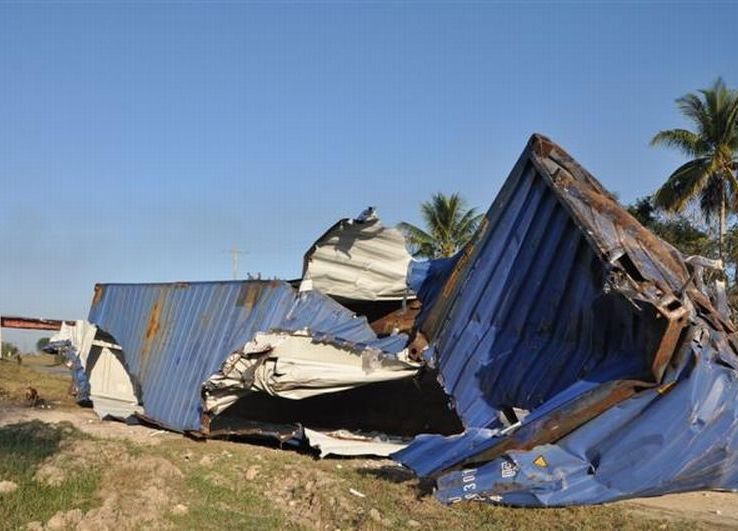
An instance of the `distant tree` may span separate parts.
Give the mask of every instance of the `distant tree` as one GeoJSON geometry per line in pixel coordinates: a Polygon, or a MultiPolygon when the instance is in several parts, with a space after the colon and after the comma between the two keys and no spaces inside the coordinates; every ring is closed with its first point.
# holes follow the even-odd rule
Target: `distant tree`
{"type": "Polygon", "coordinates": [[[41,337],[36,343],[36,348],[37,352],[42,352],[44,348],[48,345],[50,341],[50,337],[41,337]]]}
{"type": "Polygon", "coordinates": [[[685,256],[694,255],[708,256],[714,253],[715,244],[707,232],[696,226],[684,216],[666,216],[655,206],[652,196],[637,199],[635,203],[627,207],[629,212],[642,224],[664,240],[671,244],[682,252],[685,256]]]}
{"type": "MultiPolygon", "coordinates": [[[[661,238],[674,246],[686,256],[693,255],[709,256],[715,253],[717,245],[714,239],[704,230],[688,219],[682,216],[665,216],[663,212],[654,206],[652,197],[645,197],[637,200],[634,204],[628,207],[628,211],[640,222],[661,238]]],[[[726,273],[733,273],[734,281],[727,289],[730,306],[738,309],[738,225],[733,225],[726,230],[724,244],[724,257],[726,273]]]]}
{"type": "Polygon", "coordinates": [[[476,230],[484,214],[478,214],[475,208],[468,208],[464,199],[457,193],[447,196],[442,193],[435,193],[429,201],[421,203],[420,208],[425,227],[422,229],[412,224],[404,222],[399,225],[400,229],[405,233],[412,248],[414,256],[430,258],[448,257],[454,254],[467,243],[476,230]]]}
{"type": "Polygon", "coordinates": [[[682,129],[663,130],[653,137],[651,144],[672,147],[681,151],[691,159],[675,170],[654,196],[655,205],[671,212],[682,212],[689,203],[697,200],[705,219],[709,222],[717,216],[718,220],[718,256],[724,260],[724,243],[727,209],[735,206],[738,183],[736,179],[738,143],[738,92],[728,88],[719,77],[711,88],[688,94],[676,100],[679,110],[694,124],[694,130],[682,129]]]}
{"type": "Polygon", "coordinates": [[[18,347],[14,344],[9,342],[3,342],[0,346],[0,351],[2,355],[1,358],[11,358],[17,355],[19,351],[18,347]]]}

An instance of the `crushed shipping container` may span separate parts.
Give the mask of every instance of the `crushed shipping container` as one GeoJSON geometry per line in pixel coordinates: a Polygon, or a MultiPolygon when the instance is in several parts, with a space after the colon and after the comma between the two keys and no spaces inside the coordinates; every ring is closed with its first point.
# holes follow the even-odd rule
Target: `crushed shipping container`
{"type": "Polygon", "coordinates": [[[738,485],[738,363],[734,325],[717,312],[712,300],[696,287],[695,273],[676,249],[654,236],[625,211],[610,194],[560,147],[543,136],[533,135],[471,242],[453,259],[413,265],[409,277],[423,305],[417,327],[431,343],[431,357],[466,429],[457,436],[423,435],[393,457],[422,475],[437,478],[437,497],[444,502],[477,499],[523,506],[556,506],[607,502],[625,498],[701,489],[736,489],[738,485]],[[522,419],[517,414],[521,410],[530,412],[522,419]]]}
{"type": "Polygon", "coordinates": [[[356,313],[366,317],[377,334],[382,335],[409,331],[413,326],[420,306],[406,280],[408,267],[412,259],[403,233],[397,227],[386,227],[380,219],[374,207],[369,207],[356,218],[345,218],[338,221],[316,240],[304,256],[303,263],[303,276],[299,286],[301,291],[315,290],[330,296],[356,313]]]}
{"type": "MultiPolygon", "coordinates": [[[[97,284],[89,316],[90,325],[108,335],[131,382],[140,411],[135,412],[138,417],[172,430],[208,436],[263,435],[285,441],[307,439],[303,426],[330,431],[343,428],[411,436],[428,429],[449,433],[460,430],[454,413],[443,407],[440,414],[416,412],[413,404],[432,395],[443,405],[444,394],[420,364],[409,359],[406,352],[407,337],[401,334],[378,337],[365,320],[318,291],[299,292],[283,281],[244,281],[143,284],[97,284]],[[392,406],[397,414],[389,417],[384,413],[392,406]],[[413,422],[404,422],[412,414],[413,422]]],[[[79,355],[94,391],[94,366],[103,359],[79,355]]],[[[387,454],[389,446],[384,444],[381,451],[387,454]]],[[[358,445],[340,442],[345,447],[358,445]]]]}
{"type": "Polygon", "coordinates": [[[407,297],[409,293],[406,281],[406,272],[411,259],[403,234],[396,228],[385,227],[373,207],[369,207],[355,219],[343,218],[328,229],[311,247],[304,257],[302,290],[315,290],[339,299],[362,301],[397,301],[407,297]]]}

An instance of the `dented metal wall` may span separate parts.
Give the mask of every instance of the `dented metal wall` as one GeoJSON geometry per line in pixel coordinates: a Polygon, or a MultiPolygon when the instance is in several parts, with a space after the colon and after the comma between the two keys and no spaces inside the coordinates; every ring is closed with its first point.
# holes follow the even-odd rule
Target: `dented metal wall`
{"type": "Polygon", "coordinates": [[[522,505],[561,505],[604,502],[625,497],[703,488],[737,488],[736,460],[727,453],[735,443],[738,413],[734,398],[738,392],[733,325],[721,319],[708,298],[690,283],[690,272],[679,253],[638,224],[595,179],[549,139],[533,136],[474,238],[453,263],[416,267],[411,271],[424,306],[418,325],[429,339],[445,390],[451,395],[468,431],[456,437],[422,436],[394,457],[423,475],[438,477],[438,498],[447,502],[477,498],[522,505]],[[523,420],[505,428],[500,417],[515,407],[532,410],[523,420]],[[422,284],[423,271],[431,272],[422,284]]]}
{"type": "Polygon", "coordinates": [[[369,208],[357,219],[341,219],[315,242],[304,258],[302,290],[316,290],[334,297],[351,300],[374,301],[400,300],[410,295],[405,280],[408,265],[411,259],[404,236],[397,228],[385,227],[377,216],[373,208],[369,208]]]}
{"type": "MultiPolygon", "coordinates": [[[[453,396],[457,413],[468,427],[499,427],[498,412],[506,408],[534,409],[579,380],[599,382],[622,378],[646,379],[663,331],[652,314],[650,322],[642,322],[647,313],[637,311],[625,298],[614,292],[602,293],[609,271],[562,204],[532,163],[521,166],[512,187],[508,187],[509,200],[496,202],[489,213],[464,269],[462,257],[435,302],[427,297],[422,302],[433,312],[436,305],[450,305],[447,316],[435,341],[436,361],[446,392],[453,396]],[[446,298],[446,292],[458,289],[454,299],[446,298]]],[[[420,325],[430,338],[434,330],[420,325]]]]}
{"type": "Polygon", "coordinates": [[[227,355],[244,343],[259,330],[273,326],[280,322],[292,303],[294,290],[283,282],[247,281],[156,284],[97,284],[88,320],[111,335],[123,349],[126,368],[140,394],[139,401],[143,404],[146,416],[167,427],[181,431],[198,430],[201,426],[200,386],[207,377],[216,372],[227,355]]]}
{"type": "Polygon", "coordinates": [[[239,349],[261,331],[293,331],[307,329],[315,341],[329,341],[337,345],[367,346],[391,353],[401,350],[408,339],[401,335],[378,339],[366,322],[326,296],[316,292],[298,294],[289,284],[279,281],[232,281],[159,284],[119,284],[97,285],[89,316],[90,321],[109,334],[121,345],[126,368],[136,389],[146,417],[163,426],[180,431],[199,430],[203,428],[202,384],[219,370],[228,355],[239,349]]]}

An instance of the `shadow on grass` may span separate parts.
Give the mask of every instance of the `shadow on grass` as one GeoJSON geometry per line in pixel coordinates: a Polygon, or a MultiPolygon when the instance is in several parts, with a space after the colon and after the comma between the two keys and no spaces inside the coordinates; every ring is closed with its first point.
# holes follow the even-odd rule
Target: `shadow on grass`
{"type": "Polygon", "coordinates": [[[100,474],[90,469],[67,476],[58,487],[34,480],[35,472],[45,461],[63,450],[63,440],[82,436],[70,423],[50,424],[39,421],[31,421],[0,427],[0,479],[10,481],[17,485],[17,490],[3,494],[0,503],[0,529],[14,529],[21,528],[31,521],[46,521],[57,512],[74,508],[85,510],[99,503],[94,496],[100,474]]]}
{"type": "Polygon", "coordinates": [[[52,425],[37,420],[0,427],[0,455],[4,456],[0,463],[0,472],[11,475],[21,474],[35,467],[42,461],[58,451],[63,438],[70,435],[75,430],[69,425],[52,425]]]}
{"type": "Polygon", "coordinates": [[[373,476],[374,478],[393,483],[404,483],[416,479],[415,473],[405,468],[393,465],[388,466],[383,466],[376,468],[360,468],[356,470],[360,475],[367,476],[373,476]]]}
{"type": "Polygon", "coordinates": [[[435,481],[427,478],[418,478],[410,469],[394,465],[389,466],[384,466],[377,468],[361,468],[357,470],[360,475],[373,477],[380,480],[398,484],[410,482],[415,482],[414,488],[417,498],[421,498],[432,494],[435,487],[435,481]]]}

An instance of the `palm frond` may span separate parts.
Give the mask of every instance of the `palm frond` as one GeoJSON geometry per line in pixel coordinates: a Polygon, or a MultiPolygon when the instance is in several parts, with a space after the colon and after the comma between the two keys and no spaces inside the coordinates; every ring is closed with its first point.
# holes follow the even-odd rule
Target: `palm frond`
{"type": "Polygon", "coordinates": [[[709,170],[711,166],[710,159],[703,157],[689,161],[674,171],[667,181],[654,195],[654,205],[670,212],[679,212],[702,191],[710,175],[709,170]]]}
{"type": "Polygon", "coordinates": [[[476,209],[473,208],[466,211],[466,212],[457,223],[454,233],[454,238],[458,245],[462,245],[472,237],[478,226],[485,214],[477,214],[476,209]]]}
{"type": "Polygon", "coordinates": [[[704,155],[709,150],[709,146],[700,136],[693,132],[685,129],[670,129],[661,131],[654,136],[651,141],[651,145],[656,146],[660,145],[677,148],[689,156],[695,157],[704,155]]]}
{"type": "Polygon", "coordinates": [[[711,174],[708,179],[699,197],[699,205],[703,216],[708,223],[712,221],[715,215],[720,211],[723,198],[721,187],[725,187],[727,183],[719,174],[711,174]]]}
{"type": "Polygon", "coordinates": [[[414,256],[426,256],[432,258],[451,255],[455,253],[470,239],[481,219],[482,215],[478,215],[475,209],[467,209],[465,201],[457,192],[448,196],[442,193],[436,193],[431,196],[430,200],[422,202],[420,206],[421,216],[425,223],[425,230],[409,223],[402,223],[398,226],[405,234],[412,247],[414,256]]]}
{"type": "Polygon", "coordinates": [[[413,224],[403,222],[398,224],[398,228],[405,233],[408,239],[413,243],[419,244],[421,243],[434,241],[434,237],[413,224]]]}
{"type": "Polygon", "coordinates": [[[677,105],[683,115],[689,118],[697,127],[700,136],[704,137],[709,136],[709,131],[711,127],[711,122],[709,113],[702,99],[695,94],[690,93],[676,100],[677,105]]]}

